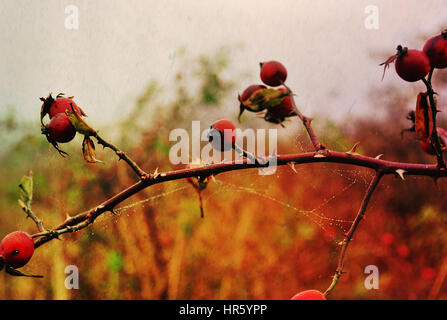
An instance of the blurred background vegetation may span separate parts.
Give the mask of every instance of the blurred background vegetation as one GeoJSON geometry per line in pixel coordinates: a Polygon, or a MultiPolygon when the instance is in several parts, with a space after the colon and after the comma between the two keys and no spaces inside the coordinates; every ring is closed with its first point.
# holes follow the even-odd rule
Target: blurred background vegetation
{"type": "MultiPolygon", "coordinates": [[[[296,173],[287,166],[281,167],[273,176],[259,176],[256,169],[219,174],[203,193],[205,218],[201,220],[197,193],[186,181],[169,182],[146,189],[121,205],[117,215],[105,214],[91,227],[75,234],[66,235],[39,248],[23,272],[45,275],[44,279],[15,278],[0,272],[0,299],[288,299],[299,291],[313,288],[325,291],[337,264],[340,241],[357,211],[364,191],[372,176],[370,170],[333,164],[310,164],[296,167],[296,173]],[[66,265],[76,265],[80,272],[80,290],[67,290],[64,285],[66,265]]],[[[348,251],[344,275],[330,299],[447,299],[445,280],[447,270],[446,181],[407,176],[406,181],[387,175],[377,190],[348,251]],[[380,290],[368,290],[363,286],[366,265],[378,265],[380,273],[380,290]]],[[[40,133],[40,124],[24,122],[16,116],[16,106],[1,107],[0,128],[2,140],[0,159],[0,235],[19,229],[35,234],[36,227],[21,211],[17,203],[19,179],[30,169],[34,172],[35,183],[34,210],[49,228],[59,224],[67,213],[73,215],[96,205],[135,182],[134,173],[109,150],[98,149],[98,156],[106,164],[87,164],[81,159],[81,136],[61,147],[71,155],[68,159],[61,158],[40,133]]],[[[237,79],[226,77],[231,48],[223,48],[214,55],[192,58],[184,54],[172,87],[160,87],[155,80],[129,102],[133,110],[110,126],[97,127],[102,135],[126,151],[147,171],[178,169],[168,161],[170,129],[191,127],[191,120],[201,120],[202,130],[218,117],[236,119],[238,112],[237,93],[247,87],[246,74],[237,79]]],[[[386,160],[434,163],[434,158],[423,154],[413,133],[400,137],[400,130],[410,126],[405,114],[415,106],[416,95],[403,84],[399,87],[371,88],[371,97],[384,117],[347,118],[338,123],[317,115],[313,124],[323,143],[333,150],[349,150],[356,141],[361,142],[358,152],[372,157],[383,153],[386,160]]],[[[301,125],[294,118],[283,128],[271,125],[252,113],[245,113],[240,127],[262,128],[275,127],[279,130],[278,153],[304,152],[313,150],[301,125]]],[[[446,95],[447,73],[435,73],[435,87],[440,96],[446,95]]],[[[41,109],[36,96],[36,116],[41,109]]],[[[443,112],[439,124],[446,125],[443,112]]],[[[81,105],[87,114],[91,106],[81,105]]],[[[313,110],[324,106],[305,106],[313,110]]]]}

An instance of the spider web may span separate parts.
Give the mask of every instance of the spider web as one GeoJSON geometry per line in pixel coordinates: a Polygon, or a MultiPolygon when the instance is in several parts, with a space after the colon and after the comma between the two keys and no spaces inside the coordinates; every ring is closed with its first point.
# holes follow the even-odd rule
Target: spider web
{"type": "MultiPolygon", "coordinates": [[[[353,221],[356,212],[352,212],[348,218],[333,217],[335,210],[330,207],[340,198],[346,199],[353,188],[367,188],[373,175],[361,169],[351,168],[342,168],[332,165],[318,164],[318,168],[314,168],[320,175],[324,175],[326,179],[336,178],[338,179],[342,178],[344,182],[336,191],[325,194],[321,194],[319,204],[310,209],[304,209],[298,204],[285,200],[281,197],[272,195],[265,186],[265,183],[259,183],[259,179],[266,179],[263,181],[268,181],[268,179],[278,179],[287,170],[293,170],[287,166],[279,167],[276,174],[268,176],[259,176],[255,170],[234,171],[221,178],[220,175],[211,180],[210,185],[203,193],[203,203],[206,213],[207,201],[214,201],[225,193],[230,194],[236,192],[245,194],[260,198],[264,201],[273,203],[293,212],[299,218],[304,218],[323,231],[328,231],[329,227],[337,229],[343,234],[347,232],[353,221]],[[231,177],[244,178],[245,184],[237,184],[229,181],[229,174],[231,177]]],[[[192,186],[183,179],[173,182],[169,182],[170,185],[169,190],[164,189],[162,192],[156,193],[144,199],[128,203],[115,209],[115,213],[119,215],[123,214],[128,215],[133,211],[148,205],[157,207],[163,199],[172,197],[175,195],[186,197],[191,197],[192,186]]],[[[294,167],[295,175],[299,175],[309,170],[309,165],[301,165],[294,167]]],[[[312,192],[322,193],[317,188],[311,184],[307,186],[314,189],[312,192]]],[[[348,199],[355,202],[355,206],[360,205],[361,198],[357,199],[348,199]]],[[[340,240],[335,237],[331,240],[337,243],[340,240]]],[[[307,180],[302,183],[308,183],[307,180]]]]}

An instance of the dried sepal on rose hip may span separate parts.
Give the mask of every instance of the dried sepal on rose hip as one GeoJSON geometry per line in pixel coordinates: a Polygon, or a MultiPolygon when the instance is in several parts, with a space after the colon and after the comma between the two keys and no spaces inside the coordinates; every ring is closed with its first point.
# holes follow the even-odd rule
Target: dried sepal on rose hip
{"type": "Polygon", "coordinates": [[[298,293],[291,298],[291,300],[327,300],[323,293],[317,290],[307,290],[298,293]]]}
{"type": "MultiPolygon", "coordinates": [[[[199,197],[200,209],[200,214],[201,218],[204,218],[204,213],[202,195],[202,191],[205,190],[212,176],[208,176],[202,177],[203,176],[199,176],[195,177],[189,177],[185,179],[193,186],[197,193],[199,197]]],[[[185,168],[188,169],[198,168],[204,165],[205,164],[201,161],[198,163],[193,163],[187,164],[185,168]]]]}
{"type": "Polygon", "coordinates": [[[384,66],[383,78],[387,69],[391,63],[395,62],[395,69],[398,75],[404,80],[410,82],[414,82],[423,79],[429,73],[431,68],[429,59],[426,54],[422,51],[416,50],[410,50],[406,47],[399,45],[397,48],[397,53],[389,58],[379,66],[384,66]]]}
{"type": "Polygon", "coordinates": [[[261,79],[266,85],[274,87],[278,86],[282,84],[286,81],[287,77],[287,71],[283,64],[277,61],[269,61],[267,62],[260,63],[260,75],[261,79]]]}
{"type": "MultiPolygon", "coordinates": [[[[210,176],[203,177],[199,176],[197,177],[189,177],[185,179],[197,190],[200,191],[205,190],[211,178],[210,176]]],[[[203,161],[199,163],[191,163],[186,165],[184,169],[191,169],[198,168],[204,166],[204,165],[203,161]]]]}
{"type": "MultiPolygon", "coordinates": [[[[430,107],[428,93],[426,92],[420,92],[417,97],[416,107],[414,115],[414,126],[416,134],[419,140],[427,142],[430,142],[432,136],[433,130],[433,118],[432,111],[430,107]]],[[[434,98],[435,104],[435,109],[437,104],[436,98],[434,98]]]]}
{"type": "Polygon", "coordinates": [[[447,67],[447,30],[444,30],[441,34],[433,37],[428,40],[423,47],[423,51],[427,56],[429,58],[430,62],[432,68],[437,68],[442,69],[447,67]]]}
{"type": "Polygon", "coordinates": [[[277,89],[285,94],[288,94],[284,98],[278,105],[269,107],[264,117],[265,121],[266,121],[284,126],[283,123],[286,118],[290,117],[297,116],[296,111],[291,102],[288,90],[284,88],[277,89]]]}

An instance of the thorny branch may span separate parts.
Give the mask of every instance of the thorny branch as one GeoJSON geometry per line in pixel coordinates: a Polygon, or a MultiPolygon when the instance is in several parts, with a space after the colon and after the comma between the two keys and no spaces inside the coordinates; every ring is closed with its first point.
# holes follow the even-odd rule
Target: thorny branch
{"type": "Polygon", "coordinates": [[[439,168],[446,169],[446,166],[442,154],[442,149],[436,128],[436,116],[438,112],[435,101],[434,96],[435,93],[432,87],[431,80],[434,68],[431,68],[427,81],[425,78],[422,79],[427,88],[427,91],[429,98],[432,115],[433,130],[431,138],[431,142],[437,158],[439,168]]]}
{"type": "Polygon", "coordinates": [[[314,147],[316,152],[326,149],[326,147],[322,144],[320,142],[312,128],[311,123],[313,119],[308,117],[307,117],[301,113],[299,109],[297,108],[292,90],[284,83],[282,83],[284,87],[288,90],[291,103],[294,110],[306,129],[310,139],[314,147]]]}
{"type": "Polygon", "coordinates": [[[114,151],[121,161],[122,158],[132,169],[138,176],[139,178],[143,180],[149,177],[150,175],[140,168],[137,163],[132,160],[127,154],[114,145],[106,141],[101,137],[99,135],[96,131],[94,135],[94,136],[97,140],[98,144],[99,144],[103,145],[104,149],[106,147],[114,151]]]}
{"type": "Polygon", "coordinates": [[[333,290],[337,283],[343,272],[343,268],[345,255],[349,244],[360,222],[364,217],[367,206],[372,195],[376,188],[379,183],[382,176],[382,173],[379,169],[376,173],[367,190],[365,194],[360,208],[355,219],[352,224],[343,241],[339,258],[338,265],[331,284],[324,294],[326,296],[333,290]]]}
{"type": "MultiPolygon", "coordinates": [[[[357,215],[342,242],[338,263],[332,282],[324,294],[328,295],[335,287],[343,272],[344,261],[348,247],[359,224],[365,214],[369,202],[378,184],[383,176],[392,174],[404,179],[404,175],[415,175],[431,177],[435,179],[447,177],[447,173],[442,157],[442,153],[436,131],[436,108],[433,97],[434,93],[431,87],[431,72],[427,80],[423,79],[427,86],[433,115],[433,133],[432,140],[436,147],[438,163],[433,165],[395,162],[391,161],[381,160],[379,156],[375,157],[369,157],[350,152],[340,152],[329,150],[320,142],[311,125],[311,119],[303,115],[298,109],[295,103],[292,91],[283,83],[284,87],[290,92],[290,98],[292,105],[307,131],[315,151],[310,153],[276,155],[276,165],[280,166],[292,164],[296,165],[310,163],[337,163],[368,168],[375,171],[375,175],[366,191],[357,215]]],[[[249,156],[243,163],[233,161],[162,173],[158,173],[150,175],[145,172],[123,152],[113,145],[105,141],[96,133],[95,137],[100,144],[113,150],[119,157],[127,162],[140,178],[138,182],[103,202],[96,207],[72,217],[68,217],[63,223],[51,230],[39,229],[39,233],[32,235],[35,240],[35,249],[63,234],[75,232],[85,228],[94,222],[97,217],[106,212],[112,212],[118,204],[144,189],[155,184],[191,177],[205,177],[225,172],[255,168],[269,167],[269,162],[251,161],[249,156]]]]}
{"type": "MultiPolygon", "coordinates": [[[[231,162],[208,165],[202,167],[185,169],[163,173],[160,173],[149,178],[138,182],[110,198],[94,208],[72,217],[67,218],[64,222],[52,230],[34,235],[33,237],[38,238],[35,243],[36,248],[51,240],[60,234],[77,231],[93,223],[96,218],[105,212],[112,211],[118,204],[144,189],[155,184],[191,177],[216,175],[220,173],[253,168],[268,167],[268,163],[262,164],[260,163],[256,164],[245,161],[241,163],[233,161],[231,162]]],[[[310,163],[337,163],[358,166],[368,168],[382,172],[382,174],[393,174],[397,175],[397,172],[405,172],[406,175],[421,175],[436,178],[447,177],[447,171],[438,169],[437,165],[403,163],[388,161],[370,157],[342,152],[331,151],[326,149],[323,154],[311,153],[277,155],[277,166],[286,165],[292,163],[296,165],[310,163]]]]}
{"type": "Polygon", "coordinates": [[[32,219],[36,225],[39,232],[46,232],[45,228],[44,228],[42,220],[37,216],[34,213],[31,209],[25,206],[26,207],[22,207],[22,210],[26,213],[27,217],[32,219]]]}

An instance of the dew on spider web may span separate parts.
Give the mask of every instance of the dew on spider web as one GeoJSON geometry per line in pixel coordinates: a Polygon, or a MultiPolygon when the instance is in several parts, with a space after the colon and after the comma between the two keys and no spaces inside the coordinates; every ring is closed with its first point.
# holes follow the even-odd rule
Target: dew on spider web
{"type": "MultiPolygon", "coordinates": [[[[262,182],[268,179],[275,179],[279,180],[286,170],[293,170],[285,166],[283,167],[274,174],[270,176],[259,176],[256,170],[247,170],[231,172],[231,175],[236,176],[238,181],[244,181],[243,185],[239,185],[217,178],[213,179],[211,184],[218,183],[218,188],[214,187],[208,188],[204,194],[203,200],[205,205],[208,200],[219,196],[224,192],[232,192],[236,191],[251,194],[275,203],[296,213],[303,216],[322,230],[326,232],[331,228],[336,228],[342,233],[346,233],[353,220],[348,220],[337,217],[330,217],[329,214],[334,212],[330,207],[338,198],[349,193],[352,187],[359,185],[363,187],[368,186],[372,176],[371,172],[365,170],[352,168],[344,168],[332,165],[320,164],[312,169],[320,176],[328,177],[326,179],[337,178],[342,178],[345,182],[337,190],[333,191],[326,197],[322,196],[320,201],[317,206],[309,210],[302,209],[287,201],[284,201],[272,195],[276,184],[262,182]]],[[[114,223],[118,221],[120,215],[130,216],[138,209],[150,204],[155,206],[161,200],[192,187],[183,180],[170,183],[168,189],[163,188],[161,192],[152,195],[141,200],[128,203],[114,209],[115,215],[109,215],[114,223]]],[[[296,165],[295,169],[297,177],[304,174],[309,171],[309,166],[302,166],[296,165]]],[[[304,181],[320,195],[319,184],[312,185],[312,181],[304,181]]],[[[334,238],[333,241],[338,242],[334,238]]]]}
{"type": "Polygon", "coordinates": [[[158,193],[154,195],[147,197],[144,199],[132,202],[114,209],[114,214],[109,215],[112,217],[114,223],[118,222],[118,217],[122,215],[129,216],[134,212],[137,207],[141,208],[151,203],[151,202],[155,202],[179,192],[185,190],[190,186],[184,184],[176,184],[174,189],[158,193]]]}
{"type": "MultiPolygon", "coordinates": [[[[322,199],[318,206],[310,210],[302,209],[291,203],[280,199],[272,195],[269,191],[269,187],[276,184],[262,183],[254,176],[258,174],[252,171],[238,172],[233,172],[232,174],[246,179],[247,183],[244,185],[239,185],[220,179],[215,178],[215,182],[219,184],[219,189],[207,193],[204,197],[204,202],[214,197],[222,194],[222,192],[239,192],[248,193],[260,197],[277,204],[307,218],[312,223],[325,232],[332,228],[338,228],[342,234],[346,233],[353,221],[351,220],[328,216],[328,213],[333,211],[328,207],[340,197],[346,196],[354,186],[367,187],[372,177],[372,173],[361,169],[347,169],[326,165],[322,165],[315,169],[319,175],[323,175],[329,179],[335,174],[337,179],[343,178],[346,182],[341,185],[339,189],[322,199]]],[[[261,179],[279,179],[283,173],[279,170],[274,175],[261,177],[261,179]]],[[[308,166],[295,166],[296,175],[309,170],[308,166]]],[[[334,243],[338,243],[338,239],[333,239],[334,243]]],[[[281,167],[286,170],[289,168],[281,167]]],[[[321,192],[315,188],[315,191],[321,192]]],[[[354,218],[355,212],[352,213],[354,218]]],[[[362,199],[358,199],[359,203],[362,199]]]]}

